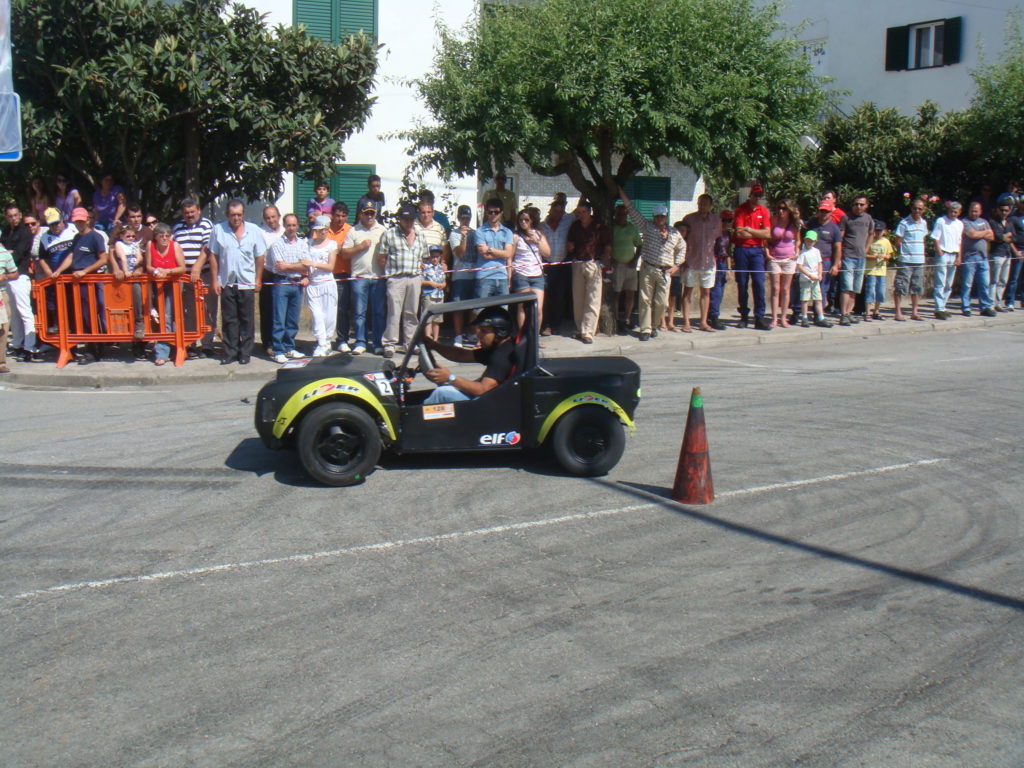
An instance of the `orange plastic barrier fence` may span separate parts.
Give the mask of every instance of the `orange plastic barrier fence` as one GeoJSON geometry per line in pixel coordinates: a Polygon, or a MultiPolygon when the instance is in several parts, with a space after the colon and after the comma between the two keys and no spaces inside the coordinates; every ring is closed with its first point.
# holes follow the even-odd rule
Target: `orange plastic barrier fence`
{"type": "Polygon", "coordinates": [[[80,278],[64,275],[44,279],[32,284],[36,305],[36,330],[38,339],[59,349],[57,367],[62,368],[73,359],[73,347],[83,343],[164,342],[175,346],[174,365],[182,366],[186,358],[186,347],[196,342],[211,330],[205,315],[205,285],[193,282],[185,275],[161,279],[149,277],[129,277],[119,280],[108,274],[91,274],[80,278]],[[190,314],[194,328],[186,329],[186,320],[190,314]]]}

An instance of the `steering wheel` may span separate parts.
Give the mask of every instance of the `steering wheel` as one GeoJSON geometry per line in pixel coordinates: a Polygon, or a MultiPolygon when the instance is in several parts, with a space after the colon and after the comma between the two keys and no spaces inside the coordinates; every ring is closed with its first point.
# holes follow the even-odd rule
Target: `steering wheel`
{"type": "Polygon", "coordinates": [[[434,369],[438,367],[435,359],[431,350],[429,350],[425,344],[421,342],[417,345],[417,349],[419,364],[419,372],[424,375],[427,370],[434,369]]]}

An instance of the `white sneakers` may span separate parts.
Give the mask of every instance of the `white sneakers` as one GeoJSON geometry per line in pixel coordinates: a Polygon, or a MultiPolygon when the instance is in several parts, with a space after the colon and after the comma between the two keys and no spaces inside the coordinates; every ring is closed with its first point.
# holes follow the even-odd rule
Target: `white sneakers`
{"type": "Polygon", "coordinates": [[[313,357],[326,357],[329,351],[322,346],[317,346],[314,350],[312,354],[313,357]]]}
{"type": "Polygon", "coordinates": [[[289,359],[285,354],[276,354],[273,358],[274,363],[282,364],[287,363],[289,359]]]}
{"type": "Polygon", "coordinates": [[[358,355],[362,354],[366,352],[366,346],[362,344],[357,344],[352,350],[352,355],[358,355]]]}
{"type": "Polygon", "coordinates": [[[299,359],[305,357],[305,355],[297,350],[293,349],[286,353],[288,358],[295,359],[299,359]]]}
{"type": "Polygon", "coordinates": [[[337,347],[337,351],[344,353],[351,352],[351,348],[347,342],[341,342],[337,347]]]}

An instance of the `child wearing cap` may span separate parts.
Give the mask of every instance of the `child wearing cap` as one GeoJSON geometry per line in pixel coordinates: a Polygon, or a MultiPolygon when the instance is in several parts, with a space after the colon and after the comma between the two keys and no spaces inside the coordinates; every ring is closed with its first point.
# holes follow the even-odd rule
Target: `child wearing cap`
{"type": "Polygon", "coordinates": [[[314,218],[311,228],[312,237],[309,246],[309,258],[299,261],[307,269],[308,277],[303,279],[305,286],[305,298],[311,312],[313,329],[317,344],[313,353],[313,357],[324,357],[329,353],[331,341],[335,334],[337,315],[338,294],[333,273],[338,250],[338,243],[326,235],[331,222],[331,217],[321,213],[314,218]]]}
{"type": "MultiPolygon", "coordinates": [[[[421,316],[431,305],[442,303],[444,299],[445,277],[444,265],[440,262],[444,247],[438,245],[430,245],[428,251],[427,261],[422,265],[422,285],[420,309],[421,316]]],[[[433,316],[425,329],[425,337],[436,341],[439,336],[439,332],[444,316],[440,314],[433,316]]]]}
{"type": "Polygon", "coordinates": [[[803,236],[802,249],[796,261],[796,267],[799,274],[799,281],[801,305],[801,314],[799,323],[801,327],[809,327],[808,310],[813,301],[815,316],[814,325],[821,327],[831,327],[824,317],[821,288],[823,273],[822,257],[816,245],[818,236],[817,230],[810,230],[803,236]]]}
{"type": "Polygon", "coordinates": [[[894,252],[892,245],[886,236],[887,228],[884,222],[876,219],[873,224],[872,242],[869,246],[865,267],[864,295],[865,305],[863,320],[868,323],[872,318],[879,321],[883,319],[880,312],[881,304],[884,300],[886,280],[887,262],[891,260],[894,252]]]}

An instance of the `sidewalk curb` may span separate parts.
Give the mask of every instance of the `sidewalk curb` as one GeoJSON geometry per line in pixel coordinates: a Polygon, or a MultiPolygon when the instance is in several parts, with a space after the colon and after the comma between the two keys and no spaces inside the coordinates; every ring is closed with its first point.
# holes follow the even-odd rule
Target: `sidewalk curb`
{"type": "MultiPolygon", "coordinates": [[[[625,355],[642,352],[707,351],[716,349],[781,344],[812,343],[823,341],[860,340],[908,334],[955,331],[983,327],[1024,325],[1024,311],[1018,316],[1004,315],[993,318],[971,318],[955,317],[947,321],[933,321],[896,323],[891,319],[847,327],[834,326],[828,329],[778,328],[770,332],[730,327],[728,331],[711,334],[698,331],[691,334],[665,332],[648,342],[640,342],[636,336],[597,336],[594,344],[585,346],[568,337],[545,337],[542,358],[574,357],[592,354],[610,354],[625,355]]],[[[214,360],[191,360],[180,368],[169,366],[158,368],[148,363],[107,362],[93,363],[84,369],[74,365],[59,370],[51,363],[15,363],[11,373],[0,376],[0,389],[6,385],[28,388],[64,389],[102,389],[122,387],[145,387],[234,382],[266,382],[272,379],[279,366],[273,362],[254,357],[249,365],[244,367],[234,364],[225,368],[214,360]]]]}

